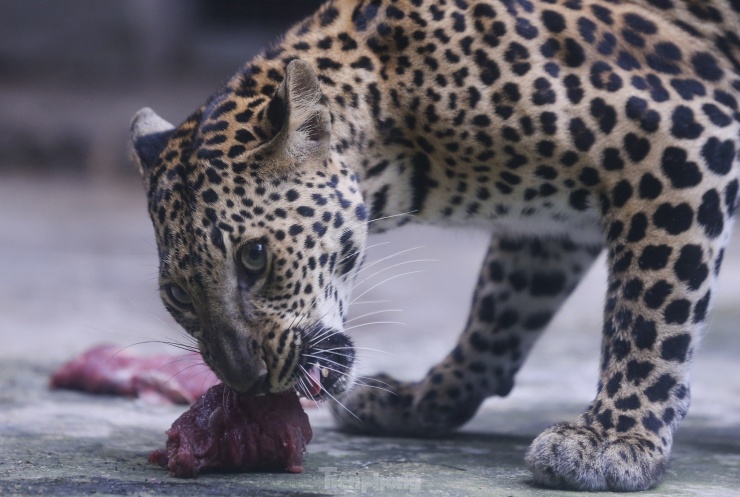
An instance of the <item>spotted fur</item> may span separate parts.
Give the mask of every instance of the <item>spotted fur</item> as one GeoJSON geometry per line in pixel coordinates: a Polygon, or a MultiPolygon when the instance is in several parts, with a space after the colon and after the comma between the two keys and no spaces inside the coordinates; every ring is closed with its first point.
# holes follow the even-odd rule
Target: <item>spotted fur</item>
{"type": "Polygon", "coordinates": [[[356,418],[337,408],[335,413],[341,428],[362,432],[426,436],[449,432],[468,420],[487,396],[509,394],[518,370],[534,342],[603,247],[608,251],[609,274],[604,317],[600,380],[594,401],[576,421],[551,427],[534,440],[525,458],[537,482],[549,486],[593,490],[642,490],[658,484],[666,468],[674,432],[689,407],[689,365],[700,340],[731,225],[738,190],[740,2],[732,0],[334,0],[288,32],[282,40],[254,59],[177,129],[146,109],[132,123],[134,149],[145,182],[160,254],[160,277],[164,302],[178,321],[198,340],[205,359],[225,382],[237,390],[276,391],[294,387],[309,394],[319,380],[322,394],[337,396],[351,387],[354,352],[343,330],[352,281],[362,261],[368,231],[382,231],[409,222],[476,226],[492,233],[467,324],[456,347],[418,383],[402,383],[384,375],[372,380],[391,392],[357,386],[342,398],[356,418]]]}

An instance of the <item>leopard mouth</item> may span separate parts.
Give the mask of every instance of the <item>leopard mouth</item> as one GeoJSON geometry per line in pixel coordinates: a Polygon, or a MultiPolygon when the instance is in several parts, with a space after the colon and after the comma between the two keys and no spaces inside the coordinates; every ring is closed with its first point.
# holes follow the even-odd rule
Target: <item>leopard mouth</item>
{"type": "MultiPolygon", "coordinates": [[[[335,329],[327,329],[322,326],[298,330],[303,341],[292,377],[292,387],[299,395],[307,399],[317,401],[333,398],[345,392],[353,383],[353,369],[355,357],[355,350],[351,339],[342,332],[335,329]]],[[[225,366],[226,362],[213,355],[212,349],[203,343],[200,348],[205,361],[221,381],[235,391],[248,395],[260,395],[292,388],[286,385],[276,391],[271,384],[269,371],[263,367],[259,374],[250,379],[247,386],[239,380],[238,369],[225,366]]],[[[260,363],[265,364],[265,360],[260,358],[260,363]]]]}
{"type": "Polygon", "coordinates": [[[355,352],[351,339],[342,332],[335,330],[327,330],[320,327],[303,333],[304,345],[298,365],[296,369],[294,387],[301,396],[311,400],[322,400],[340,395],[351,386],[355,352]]]}

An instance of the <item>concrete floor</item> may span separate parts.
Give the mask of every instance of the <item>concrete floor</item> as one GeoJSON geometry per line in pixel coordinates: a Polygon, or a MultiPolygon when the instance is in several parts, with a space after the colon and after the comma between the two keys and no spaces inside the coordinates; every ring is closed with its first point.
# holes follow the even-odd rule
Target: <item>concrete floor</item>
{"type": "MultiPolygon", "coordinates": [[[[156,252],[143,194],[136,181],[125,179],[113,183],[0,175],[0,442],[0,495],[339,495],[471,495],[532,496],[569,495],[534,487],[522,460],[525,449],[537,433],[553,422],[575,417],[593,397],[596,378],[600,321],[605,275],[602,259],[553,323],[517,379],[517,387],[507,399],[492,399],[460,433],[445,440],[417,440],[350,437],[334,432],[328,413],[320,409],[309,410],[315,435],[302,474],[201,475],[197,480],[175,480],[159,468],[146,464],[147,453],[165,443],[164,431],[184,408],[65,392],[47,391],[47,375],[64,360],[102,341],[129,345],[140,341],[177,339],[179,330],[163,309],[156,292],[156,252]]],[[[368,324],[351,332],[360,346],[384,351],[361,353],[364,373],[383,370],[409,380],[420,376],[453,345],[464,320],[486,237],[472,232],[412,229],[372,239],[371,243],[389,242],[371,250],[375,257],[423,245],[407,254],[407,259],[432,259],[415,265],[422,271],[381,286],[366,297],[390,302],[357,306],[356,315],[384,308],[404,311],[367,318],[406,324],[368,324]]],[[[709,331],[693,367],[692,408],[676,438],[671,466],[662,485],[641,495],[702,496],[740,496],[740,333],[736,332],[740,314],[740,245],[736,239],[725,261],[709,331]]],[[[167,350],[156,344],[133,347],[143,353],[167,350]]]]}

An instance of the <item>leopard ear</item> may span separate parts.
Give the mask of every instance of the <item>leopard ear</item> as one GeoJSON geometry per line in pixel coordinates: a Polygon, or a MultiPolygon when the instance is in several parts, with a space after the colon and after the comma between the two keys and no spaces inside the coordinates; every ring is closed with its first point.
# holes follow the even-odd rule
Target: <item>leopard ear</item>
{"type": "Polygon", "coordinates": [[[310,158],[322,159],[328,156],[331,131],[331,117],[321,91],[319,81],[313,69],[308,63],[298,60],[293,60],[288,64],[285,77],[267,108],[267,117],[274,128],[279,129],[277,135],[270,141],[261,147],[259,151],[269,169],[275,173],[285,172],[291,167],[310,158]]]}
{"type": "Polygon", "coordinates": [[[132,119],[130,127],[130,148],[134,159],[138,166],[140,173],[146,178],[149,172],[163,150],[174,131],[174,126],[159,116],[151,109],[147,107],[139,110],[132,119]]]}

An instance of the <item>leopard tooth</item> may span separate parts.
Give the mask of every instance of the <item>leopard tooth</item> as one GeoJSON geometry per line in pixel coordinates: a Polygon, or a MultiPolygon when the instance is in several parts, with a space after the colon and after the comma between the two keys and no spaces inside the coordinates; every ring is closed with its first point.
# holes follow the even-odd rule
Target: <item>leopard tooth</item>
{"type": "Polygon", "coordinates": [[[323,378],[327,378],[329,374],[329,370],[326,368],[321,368],[321,375],[323,378]]]}

